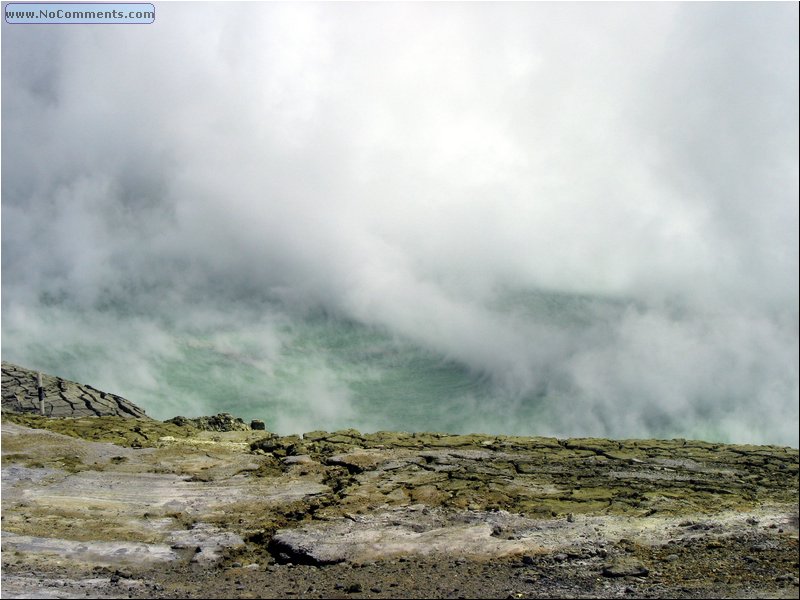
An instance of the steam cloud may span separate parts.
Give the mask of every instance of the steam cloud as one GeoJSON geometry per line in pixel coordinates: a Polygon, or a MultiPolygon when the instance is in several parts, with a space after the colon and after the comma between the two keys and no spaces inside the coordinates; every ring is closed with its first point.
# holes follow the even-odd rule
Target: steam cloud
{"type": "MultiPolygon", "coordinates": [[[[129,397],[157,416],[222,409],[200,391],[177,398],[159,391],[170,387],[154,365],[179,358],[186,344],[205,344],[272,377],[279,354],[296,337],[295,322],[318,310],[386,332],[491,379],[500,391],[496,406],[463,406],[476,415],[472,429],[516,431],[513,400],[539,389],[556,391],[530,433],[635,437],[669,433],[747,442],[798,444],[798,17],[792,4],[320,4],[162,4],[154,26],[2,26],[2,209],[3,359],[75,377],[129,397]],[[577,299],[576,318],[565,324],[512,300],[531,291],[577,299]]],[[[288,389],[308,411],[271,416],[278,429],[296,431],[359,418],[346,380],[310,355],[288,389]]]]}

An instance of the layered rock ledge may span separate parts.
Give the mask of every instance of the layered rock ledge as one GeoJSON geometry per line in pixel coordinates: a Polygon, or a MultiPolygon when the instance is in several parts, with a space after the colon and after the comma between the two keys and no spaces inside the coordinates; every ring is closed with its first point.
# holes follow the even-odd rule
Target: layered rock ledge
{"type": "Polygon", "coordinates": [[[623,440],[532,438],[506,436],[384,432],[366,434],[351,430],[282,436],[260,431],[204,431],[189,423],[109,417],[54,419],[36,415],[4,414],[2,423],[3,597],[462,597],[796,597],[798,592],[798,450],[784,447],[731,445],[687,440],[623,440]]]}

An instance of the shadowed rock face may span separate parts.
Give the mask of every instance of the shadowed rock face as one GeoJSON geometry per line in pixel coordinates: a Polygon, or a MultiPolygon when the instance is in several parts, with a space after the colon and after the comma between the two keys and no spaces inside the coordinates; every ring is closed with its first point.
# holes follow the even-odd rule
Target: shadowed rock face
{"type": "MultiPolygon", "coordinates": [[[[98,390],[94,387],[48,375],[42,374],[42,382],[45,395],[44,408],[46,416],[57,417],[118,416],[125,418],[149,419],[144,410],[122,397],[98,390]]],[[[37,384],[37,372],[6,362],[2,362],[2,413],[40,413],[37,384]]]]}

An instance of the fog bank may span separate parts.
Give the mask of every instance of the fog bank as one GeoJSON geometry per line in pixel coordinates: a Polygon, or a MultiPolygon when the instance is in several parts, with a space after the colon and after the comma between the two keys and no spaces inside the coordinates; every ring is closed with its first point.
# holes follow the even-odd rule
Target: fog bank
{"type": "MultiPolygon", "coordinates": [[[[392,4],[159,4],[154,26],[8,26],[2,30],[2,358],[91,383],[128,397],[157,417],[222,410],[257,385],[272,386],[268,419],[284,432],[355,423],[362,427],[413,428],[425,418],[391,421],[389,409],[371,415],[360,388],[393,376],[388,354],[404,347],[463,370],[468,381],[485,382],[492,393],[458,393],[431,423],[480,431],[628,437],[668,435],[798,445],[798,14],[791,4],[392,4]],[[209,362],[177,382],[170,366],[200,357],[209,362]],[[337,359],[337,335],[364,351],[364,359],[337,359]],[[226,377],[232,384],[229,398],[207,392],[226,377]],[[332,332],[325,323],[353,324],[332,332]],[[249,370],[225,371],[230,361],[249,370]]],[[[243,409],[260,415],[256,397],[243,409]]]]}

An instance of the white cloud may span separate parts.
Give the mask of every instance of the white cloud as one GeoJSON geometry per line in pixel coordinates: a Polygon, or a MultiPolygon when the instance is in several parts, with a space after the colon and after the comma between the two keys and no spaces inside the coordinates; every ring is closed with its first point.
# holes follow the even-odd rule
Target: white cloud
{"type": "MultiPolygon", "coordinates": [[[[569,434],[643,435],[656,431],[659,418],[687,432],[705,419],[714,435],[797,444],[798,197],[798,24],[796,10],[784,4],[739,5],[357,4],[164,4],[154,27],[36,28],[3,25],[3,355],[35,360],[48,303],[82,314],[100,314],[142,346],[125,344],[133,362],[152,350],[127,321],[129,314],[173,333],[219,336],[223,321],[237,333],[214,342],[233,354],[256,310],[281,321],[316,307],[387,330],[495,379],[510,408],[533,390],[546,388],[561,395],[544,426],[569,434]],[[538,290],[591,296],[576,318],[500,308],[509,296],[538,290]],[[643,307],[641,315],[614,306],[643,307]]],[[[336,412],[354,415],[348,384],[322,364],[297,388],[324,390],[336,412]]],[[[284,341],[271,324],[253,359],[264,373],[276,365],[284,341]]],[[[84,369],[120,373],[120,365],[98,355],[84,369]]],[[[63,330],[65,348],[76,342],[76,331],[63,330]]]]}

